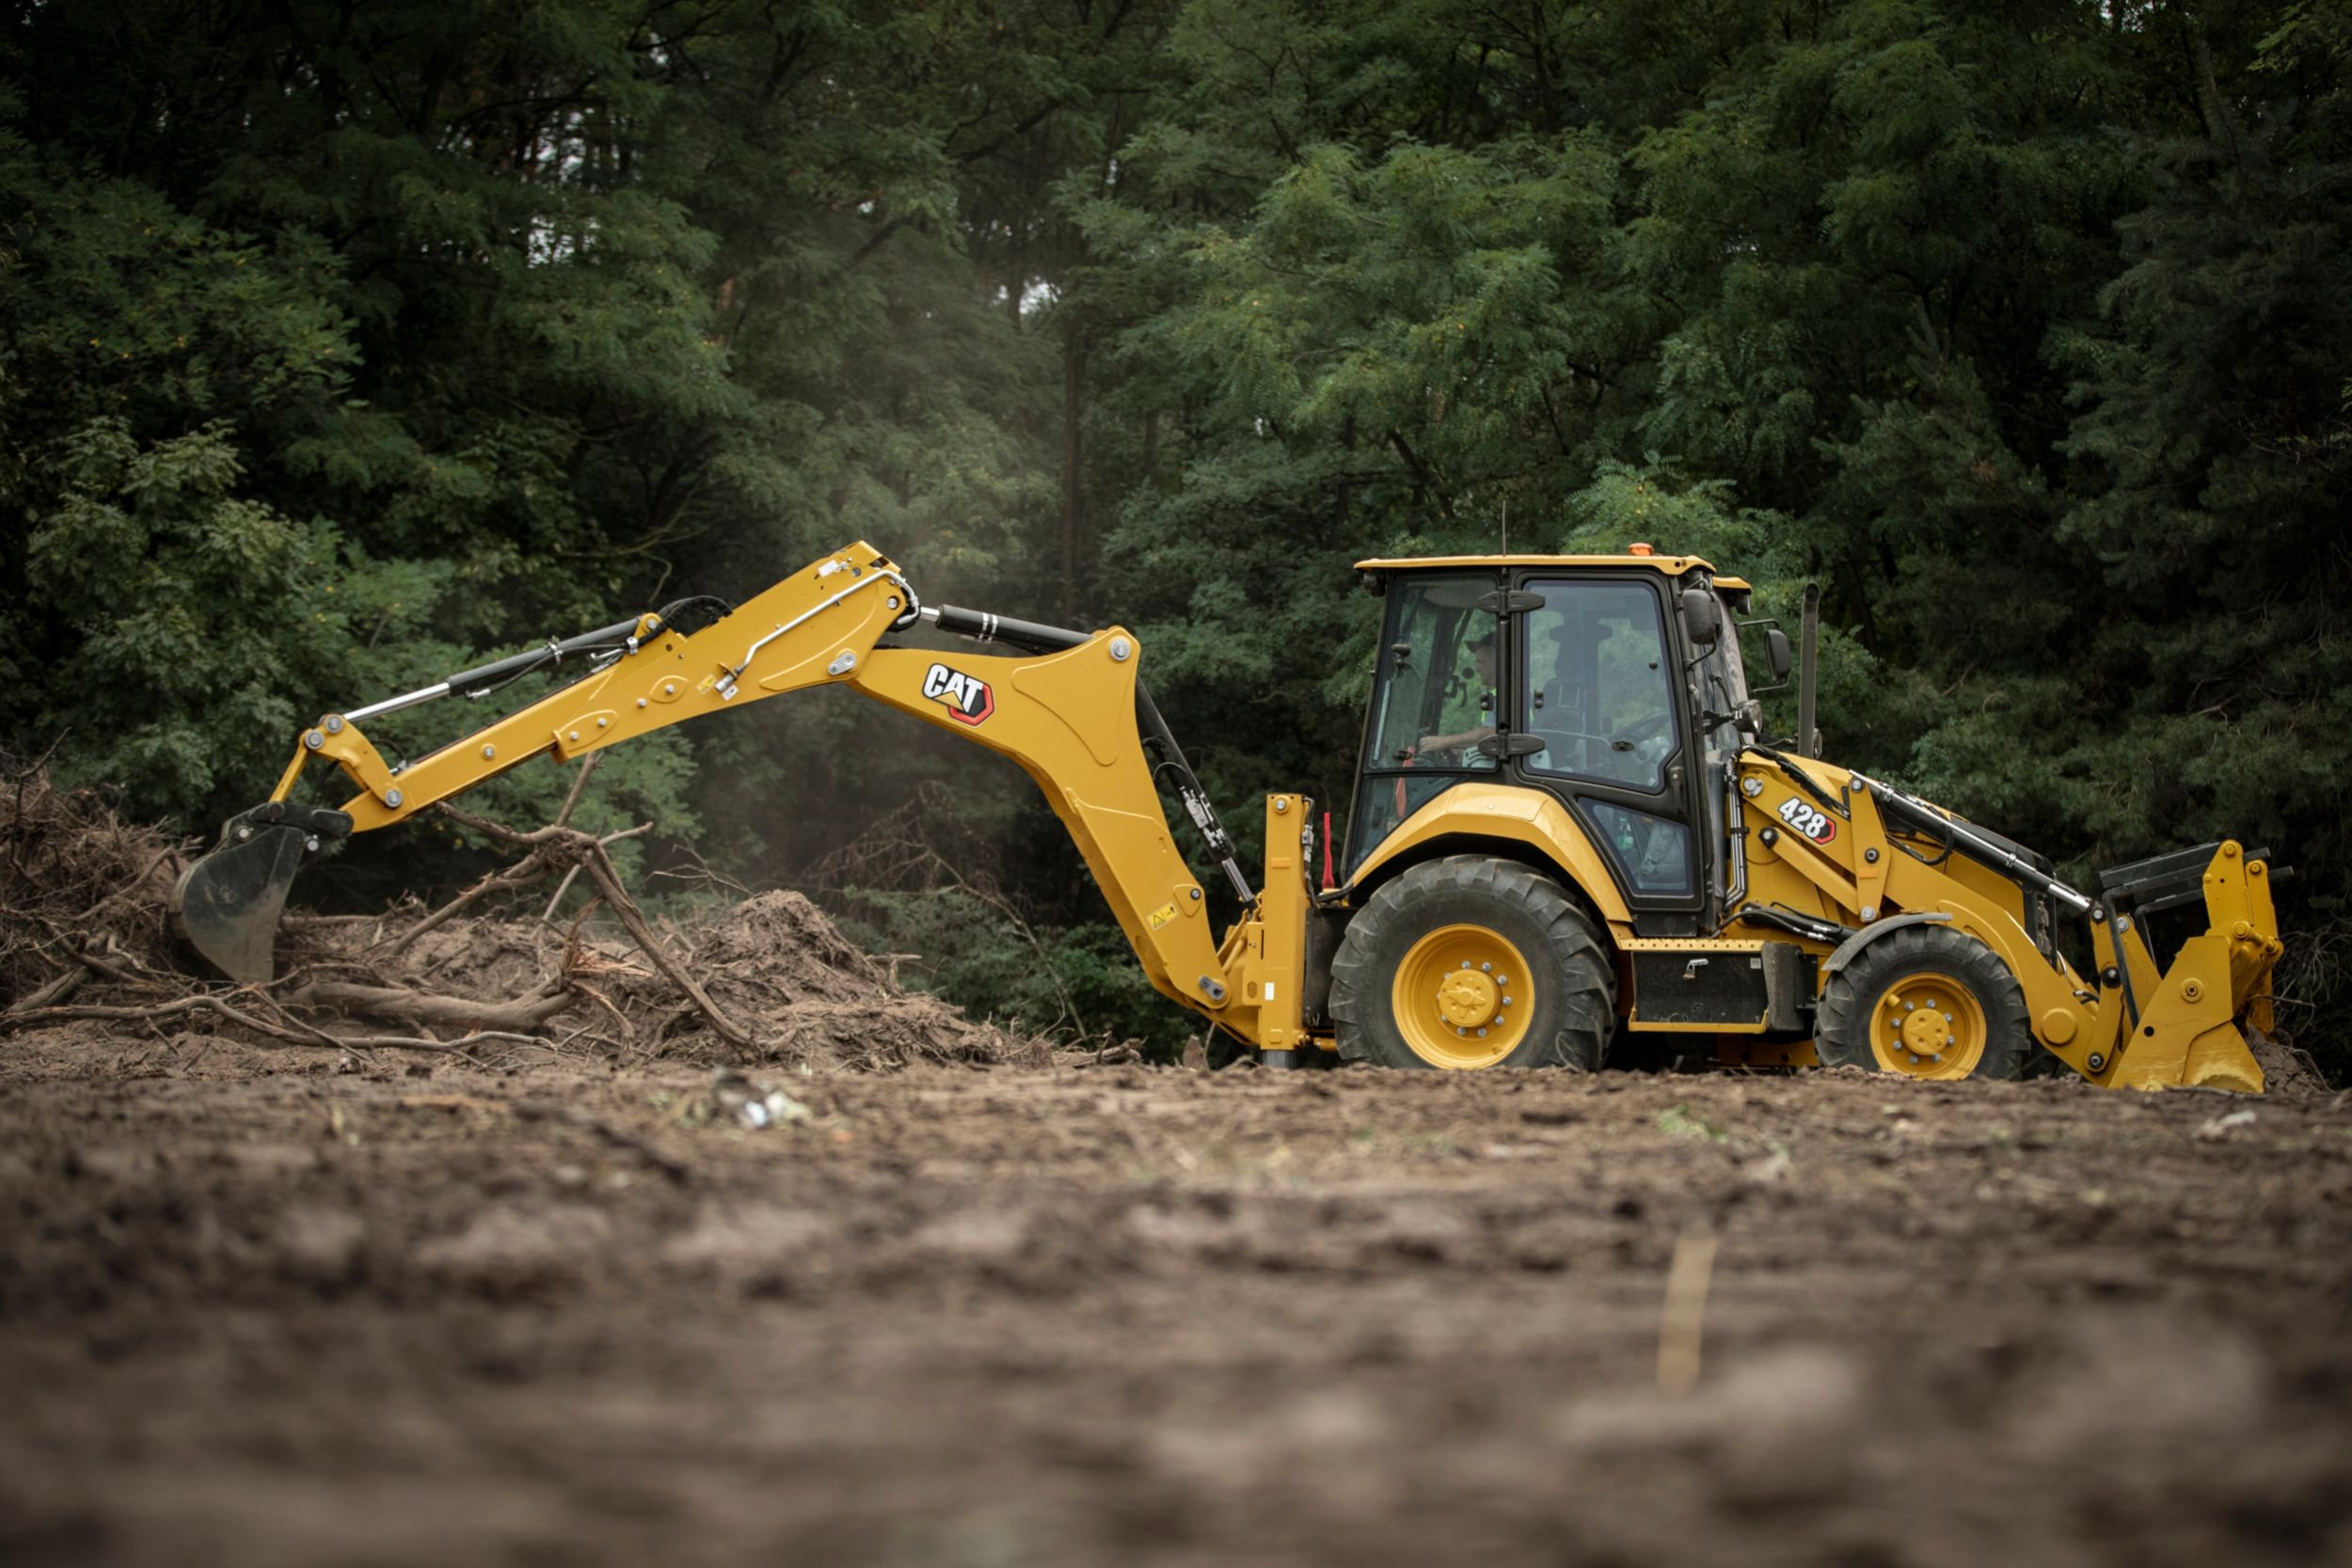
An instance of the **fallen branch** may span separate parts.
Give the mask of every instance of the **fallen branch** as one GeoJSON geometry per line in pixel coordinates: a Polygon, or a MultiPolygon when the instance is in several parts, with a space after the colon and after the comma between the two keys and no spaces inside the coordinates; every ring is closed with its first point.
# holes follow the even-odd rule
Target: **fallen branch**
{"type": "Polygon", "coordinates": [[[230,1006],[226,999],[207,992],[149,1006],[92,1005],[56,1006],[0,1016],[0,1030],[12,1031],[71,1022],[152,1022],[199,1012],[215,1013],[230,1022],[286,1043],[313,1044],[318,1042],[296,1031],[255,1018],[230,1006]]]}
{"type": "Polygon", "coordinates": [[[449,903],[425,916],[389,944],[388,952],[390,957],[400,957],[419,939],[465,911],[491,893],[527,886],[544,878],[548,873],[540,851],[535,850],[522,861],[486,875],[449,903]]]}
{"type": "Polygon", "coordinates": [[[79,966],[67,970],[11,1006],[6,1010],[9,1016],[43,1009],[59,1003],[79,987],[88,972],[79,966]]]}
{"type": "Polygon", "coordinates": [[[358,1013],[419,1024],[514,1031],[532,1030],[576,1005],[580,999],[567,984],[554,981],[531,996],[496,1003],[399,988],[323,979],[309,982],[282,998],[288,1006],[307,1009],[358,1013]]]}
{"type": "Polygon", "coordinates": [[[717,1034],[738,1047],[752,1047],[755,1039],[726,1015],[660,942],[624,888],[602,846],[594,844],[584,868],[649,960],[690,1000],[717,1034]]]}
{"type": "Polygon", "coordinates": [[[605,847],[609,843],[650,830],[650,823],[601,839],[557,824],[525,833],[476,816],[443,801],[437,808],[469,828],[510,844],[549,850],[549,862],[574,856],[646,958],[691,1004],[713,1031],[735,1046],[749,1048],[756,1044],[753,1037],[739,1025],[716,1004],[662,943],[625,889],[605,847]]]}

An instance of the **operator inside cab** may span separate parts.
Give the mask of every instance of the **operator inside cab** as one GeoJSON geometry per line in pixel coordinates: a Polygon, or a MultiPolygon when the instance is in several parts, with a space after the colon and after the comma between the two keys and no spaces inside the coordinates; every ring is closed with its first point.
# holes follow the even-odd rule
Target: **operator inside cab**
{"type": "Polygon", "coordinates": [[[1493,720],[1496,699],[1497,633],[1491,626],[1462,644],[1473,659],[1474,673],[1465,693],[1475,697],[1475,710],[1465,702],[1450,703],[1442,721],[1465,722],[1465,726],[1448,733],[1421,736],[1415,749],[1416,756],[1438,761],[1436,753],[1455,752],[1462,764],[1469,766],[1494,765],[1475,751],[1479,741],[1496,733],[1493,720]]]}

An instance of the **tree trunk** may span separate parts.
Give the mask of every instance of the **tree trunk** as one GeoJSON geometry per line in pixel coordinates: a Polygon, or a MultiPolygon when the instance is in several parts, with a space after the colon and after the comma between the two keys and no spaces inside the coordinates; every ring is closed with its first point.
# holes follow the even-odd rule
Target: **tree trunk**
{"type": "Polygon", "coordinates": [[[1073,312],[1066,326],[1064,336],[1064,397],[1062,454],[1063,499],[1060,533],[1060,578],[1059,613],[1065,624],[1070,624],[1076,612],[1079,538],[1082,521],[1083,492],[1081,479],[1082,443],[1082,401],[1086,348],[1081,324],[1073,312]]]}

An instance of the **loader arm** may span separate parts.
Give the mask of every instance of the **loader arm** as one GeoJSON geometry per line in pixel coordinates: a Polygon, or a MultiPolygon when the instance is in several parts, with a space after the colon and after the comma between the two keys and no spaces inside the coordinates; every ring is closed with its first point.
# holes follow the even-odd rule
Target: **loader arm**
{"type": "Polygon", "coordinates": [[[1837,973],[1876,939],[1915,922],[1944,925],[1994,949],[2018,985],[2032,1038],[2091,1083],[2117,1087],[2203,1086],[2261,1092],[2265,1078],[2240,1026],[2269,1030],[2271,973],[2281,953],[2267,862],[2229,841],[2109,872],[2107,891],[2162,906],[2202,902],[2208,924],[2162,968],[2149,945],[2139,914],[2068,886],[2009,842],[1889,784],[1817,759],[1797,760],[1754,745],[1739,760],[1740,807],[1754,846],[1744,865],[1756,904],[1734,917],[1770,925],[1776,910],[1821,919],[1829,930],[1814,940],[1824,996],[1837,973]],[[2043,917],[2082,921],[2092,962],[2089,974],[2075,973],[2043,917]]]}
{"type": "Polygon", "coordinates": [[[466,686],[464,678],[354,712],[328,715],[305,733],[270,801],[230,821],[220,848],[190,869],[178,893],[184,928],[204,954],[237,979],[268,978],[271,932],[301,855],[327,835],[389,827],[540,754],[566,762],[666,726],[811,687],[838,685],[1011,758],[1035,781],[1073,840],[1155,990],[1252,1044],[1281,1051],[1297,1043],[1299,949],[1307,896],[1300,840],[1310,803],[1295,795],[1268,799],[1268,892],[1253,894],[1216,819],[1139,683],[1142,644],[1121,627],[1083,634],[961,610],[925,608],[891,561],[861,542],[809,564],[701,630],[687,635],[649,615],[603,631],[606,662],[588,675],[395,771],[362,732],[358,721],[466,686]],[[1212,930],[1205,892],[1175,844],[1155,778],[1172,771],[1176,788],[1245,905],[1245,918],[1220,938],[1212,930]],[[919,622],[1030,649],[1029,657],[933,652],[877,644],[919,622]],[[311,758],[331,760],[358,789],[337,812],[294,806],[290,793],[311,758]]]}

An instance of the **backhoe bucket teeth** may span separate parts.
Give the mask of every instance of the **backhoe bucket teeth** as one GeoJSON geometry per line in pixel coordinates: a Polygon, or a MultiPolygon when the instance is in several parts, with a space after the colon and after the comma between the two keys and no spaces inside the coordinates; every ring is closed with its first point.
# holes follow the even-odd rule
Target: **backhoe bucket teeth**
{"type": "Polygon", "coordinates": [[[346,813],[270,803],[231,819],[224,828],[222,845],[191,865],[176,884],[169,906],[175,927],[204,958],[230,978],[244,983],[266,982],[274,976],[274,939],[288,892],[307,854],[326,837],[348,835],[352,820],[346,813]]]}

